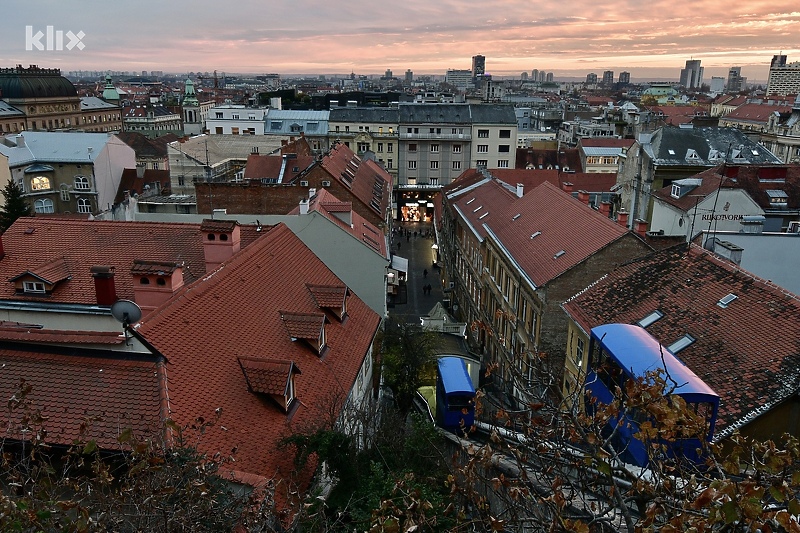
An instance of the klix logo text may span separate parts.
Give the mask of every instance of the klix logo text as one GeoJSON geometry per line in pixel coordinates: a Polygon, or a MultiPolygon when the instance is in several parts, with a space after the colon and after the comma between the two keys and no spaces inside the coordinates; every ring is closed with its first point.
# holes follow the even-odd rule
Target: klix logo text
{"type": "Polygon", "coordinates": [[[86,47],[82,40],[86,36],[82,30],[75,33],[71,31],[54,30],[54,26],[47,25],[44,33],[40,30],[35,33],[33,26],[26,26],[25,43],[25,51],[39,50],[58,51],[78,49],[82,50],[86,47]]]}

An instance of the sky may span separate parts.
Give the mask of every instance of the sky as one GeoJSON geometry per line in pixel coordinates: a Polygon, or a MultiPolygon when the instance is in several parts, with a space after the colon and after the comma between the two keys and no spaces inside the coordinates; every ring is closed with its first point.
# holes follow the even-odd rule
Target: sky
{"type": "Polygon", "coordinates": [[[748,80],[766,80],[771,56],[782,51],[790,61],[800,61],[800,5],[797,0],[692,0],[684,3],[673,0],[406,0],[395,2],[356,0],[335,1],[287,0],[158,0],[138,0],[124,3],[113,0],[17,0],[6,4],[0,24],[0,66],[36,65],[64,70],[99,70],[187,72],[216,70],[227,73],[332,74],[382,74],[387,68],[400,77],[409,68],[416,74],[444,74],[447,69],[470,69],[472,55],[485,55],[487,72],[499,76],[517,76],[535,69],[553,72],[556,78],[585,77],[588,72],[629,71],[633,80],[677,79],[686,59],[701,59],[707,81],[713,76],[727,76],[728,66],[740,66],[748,80]],[[47,25],[64,34],[62,50],[47,50],[47,25]],[[67,49],[69,33],[84,32],[79,44],[67,49]],[[38,31],[46,35],[34,42],[38,31]]]}

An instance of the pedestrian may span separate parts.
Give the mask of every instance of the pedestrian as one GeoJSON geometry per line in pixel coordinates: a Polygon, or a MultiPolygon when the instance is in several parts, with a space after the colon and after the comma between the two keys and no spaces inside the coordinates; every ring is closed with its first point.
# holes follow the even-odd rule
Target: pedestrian
{"type": "Polygon", "coordinates": [[[410,242],[410,237],[411,236],[407,235],[407,242],[410,242]]]}
{"type": "Polygon", "coordinates": [[[417,235],[417,231],[415,230],[413,233],[414,238],[416,239],[417,235]]]}
{"type": "Polygon", "coordinates": [[[401,242],[398,242],[397,245],[398,250],[400,250],[401,246],[401,242]]]}
{"type": "Polygon", "coordinates": [[[424,269],[423,271],[423,275],[426,279],[428,273],[427,269],[424,269]]]}

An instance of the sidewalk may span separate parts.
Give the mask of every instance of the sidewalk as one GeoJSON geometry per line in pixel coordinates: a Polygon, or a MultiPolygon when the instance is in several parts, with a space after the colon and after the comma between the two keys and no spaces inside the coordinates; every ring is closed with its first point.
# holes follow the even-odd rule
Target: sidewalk
{"type": "Polygon", "coordinates": [[[434,242],[432,226],[430,223],[414,222],[407,222],[403,225],[398,227],[403,231],[409,231],[410,235],[395,233],[392,240],[391,250],[397,255],[408,259],[409,263],[408,279],[406,284],[407,294],[406,298],[397,302],[394,307],[389,313],[408,322],[420,324],[420,316],[426,316],[436,303],[442,301],[443,293],[442,282],[439,269],[433,267],[433,251],[431,247],[434,242]],[[431,284],[431,294],[425,294],[422,289],[427,284],[431,284]],[[431,237],[424,237],[425,232],[430,232],[431,237]],[[416,230],[417,236],[413,237],[416,230]]]}

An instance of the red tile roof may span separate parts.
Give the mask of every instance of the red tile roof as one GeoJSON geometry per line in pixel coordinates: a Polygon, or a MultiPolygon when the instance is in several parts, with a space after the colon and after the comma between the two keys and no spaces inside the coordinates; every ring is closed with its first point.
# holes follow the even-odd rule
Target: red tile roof
{"type": "MultiPolygon", "coordinates": [[[[95,439],[100,447],[116,449],[120,446],[116,438],[124,429],[132,429],[136,435],[158,439],[163,427],[162,408],[164,373],[163,363],[152,360],[128,358],[108,352],[94,352],[87,350],[52,351],[0,348],[0,394],[7,399],[18,392],[22,379],[31,388],[27,396],[33,408],[39,410],[46,419],[43,425],[47,432],[47,442],[51,444],[70,445],[78,438],[95,439]],[[85,435],[81,436],[82,423],[87,429],[85,435]]],[[[18,424],[21,411],[12,413],[12,420],[18,424]]],[[[19,434],[12,430],[9,436],[20,438],[19,434]]]]}
{"type": "Polygon", "coordinates": [[[460,212],[476,234],[482,239],[487,235],[483,226],[504,210],[505,206],[514,201],[516,195],[508,190],[508,186],[501,185],[500,181],[481,177],[486,182],[474,187],[467,186],[461,189],[450,187],[447,193],[450,207],[460,212]]]}
{"type": "Polygon", "coordinates": [[[289,384],[289,381],[293,373],[300,373],[292,361],[270,360],[254,357],[239,357],[237,359],[244,373],[249,387],[251,391],[280,396],[286,395],[289,384]]]}
{"type": "Polygon", "coordinates": [[[626,229],[546,181],[537,188],[510,202],[506,202],[486,223],[504,246],[537,286],[542,286],[628,233],[626,229]]]}
{"type": "Polygon", "coordinates": [[[754,103],[747,103],[739,106],[721,119],[724,120],[734,120],[742,122],[746,122],[762,124],[766,124],[770,117],[775,113],[789,113],[793,110],[791,106],[783,106],[754,103]]]}
{"type": "Polygon", "coordinates": [[[292,340],[297,339],[306,339],[315,340],[319,338],[326,321],[324,313],[292,313],[284,311],[280,311],[280,316],[287,331],[292,340]]]}
{"type": "Polygon", "coordinates": [[[284,164],[284,156],[278,155],[269,155],[249,154],[246,164],[244,178],[257,180],[266,179],[278,179],[281,175],[281,168],[285,169],[281,181],[283,183],[287,183],[291,181],[299,174],[311,166],[315,160],[313,156],[298,156],[292,153],[295,157],[287,157],[284,164]]]}
{"type": "MultiPolygon", "coordinates": [[[[330,422],[330,415],[338,412],[355,382],[380,322],[380,317],[354,294],[348,296],[348,320],[325,323],[327,351],[323,360],[305,343],[293,342],[281,318],[282,314],[311,315],[320,313],[319,306],[306,285],[341,286],[342,282],[283,224],[279,224],[223,265],[214,274],[185,287],[169,302],[147,315],[136,332],[168,359],[170,404],[171,414],[178,424],[189,423],[199,416],[209,417],[219,408],[221,415],[217,425],[207,430],[200,443],[201,450],[228,454],[235,447],[238,471],[269,477],[288,478],[295,468],[291,451],[277,449],[278,441],[295,430],[306,429],[330,422]],[[301,373],[294,379],[299,406],[288,415],[274,403],[250,391],[239,362],[240,357],[255,357],[270,361],[293,361],[301,373]]],[[[299,477],[301,490],[306,487],[311,473],[307,468],[299,477]]],[[[316,328],[321,327],[321,315],[317,315],[316,328]]]]}
{"type": "Polygon", "coordinates": [[[344,304],[347,293],[347,289],[344,285],[334,286],[330,286],[314,285],[308,284],[307,287],[317,305],[321,308],[341,308],[344,304]]]}
{"type": "Polygon", "coordinates": [[[323,157],[320,163],[321,167],[330,175],[331,179],[337,181],[350,190],[351,194],[378,216],[384,217],[391,202],[392,178],[388,172],[376,162],[369,159],[363,160],[348,147],[342,143],[338,143],[323,157]]]}
{"type": "Polygon", "coordinates": [[[797,297],[692,244],[690,251],[681,246],[660,252],[617,269],[595,285],[563,304],[565,311],[587,332],[594,326],[609,323],[634,323],[657,309],[665,315],[646,329],[663,344],[668,346],[686,333],[697,340],[676,355],[721,396],[717,430],[725,433],[744,424],[766,407],[770,407],[796,393],[800,384],[800,350],[797,333],[800,329],[800,301],[797,297]],[[738,297],[725,308],[718,306],[719,300],[730,293],[738,297]]]}
{"type": "MultiPolygon", "coordinates": [[[[19,218],[1,237],[5,254],[0,261],[0,275],[7,280],[29,271],[36,272],[45,265],[58,266],[59,272],[56,276],[51,269],[45,273],[62,278],[46,301],[55,303],[96,304],[94,281],[90,271],[91,267],[99,264],[114,267],[116,295],[121,298],[134,300],[133,280],[130,274],[135,260],[153,261],[171,264],[183,263],[183,278],[187,284],[206,274],[205,261],[202,245],[202,233],[198,224],[81,220],[59,217],[37,217],[19,218]]],[[[0,287],[0,299],[42,301],[41,297],[17,295],[13,282],[8,281],[0,287]]],[[[260,235],[253,227],[242,227],[242,246],[246,246],[260,235]]]]}
{"type": "Polygon", "coordinates": [[[632,139],[624,139],[610,138],[597,137],[593,138],[585,138],[579,139],[579,146],[588,147],[600,147],[623,148],[630,148],[636,140],[632,139]]]}
{"type": "Polygon", "coordinates": [[[701,180],[701,184],[689,192],[691,193],[679,198],[672,197],[672,185],[667,186],[654,192],[653,196],[668,204],[686,212],[695,207],[697,203],[720,188],[727,188],[736,186],[733,181],[722,176],[717,173],[718,168],[712,168],[691,177],[693,179],[697,179],[701,180]]]}

